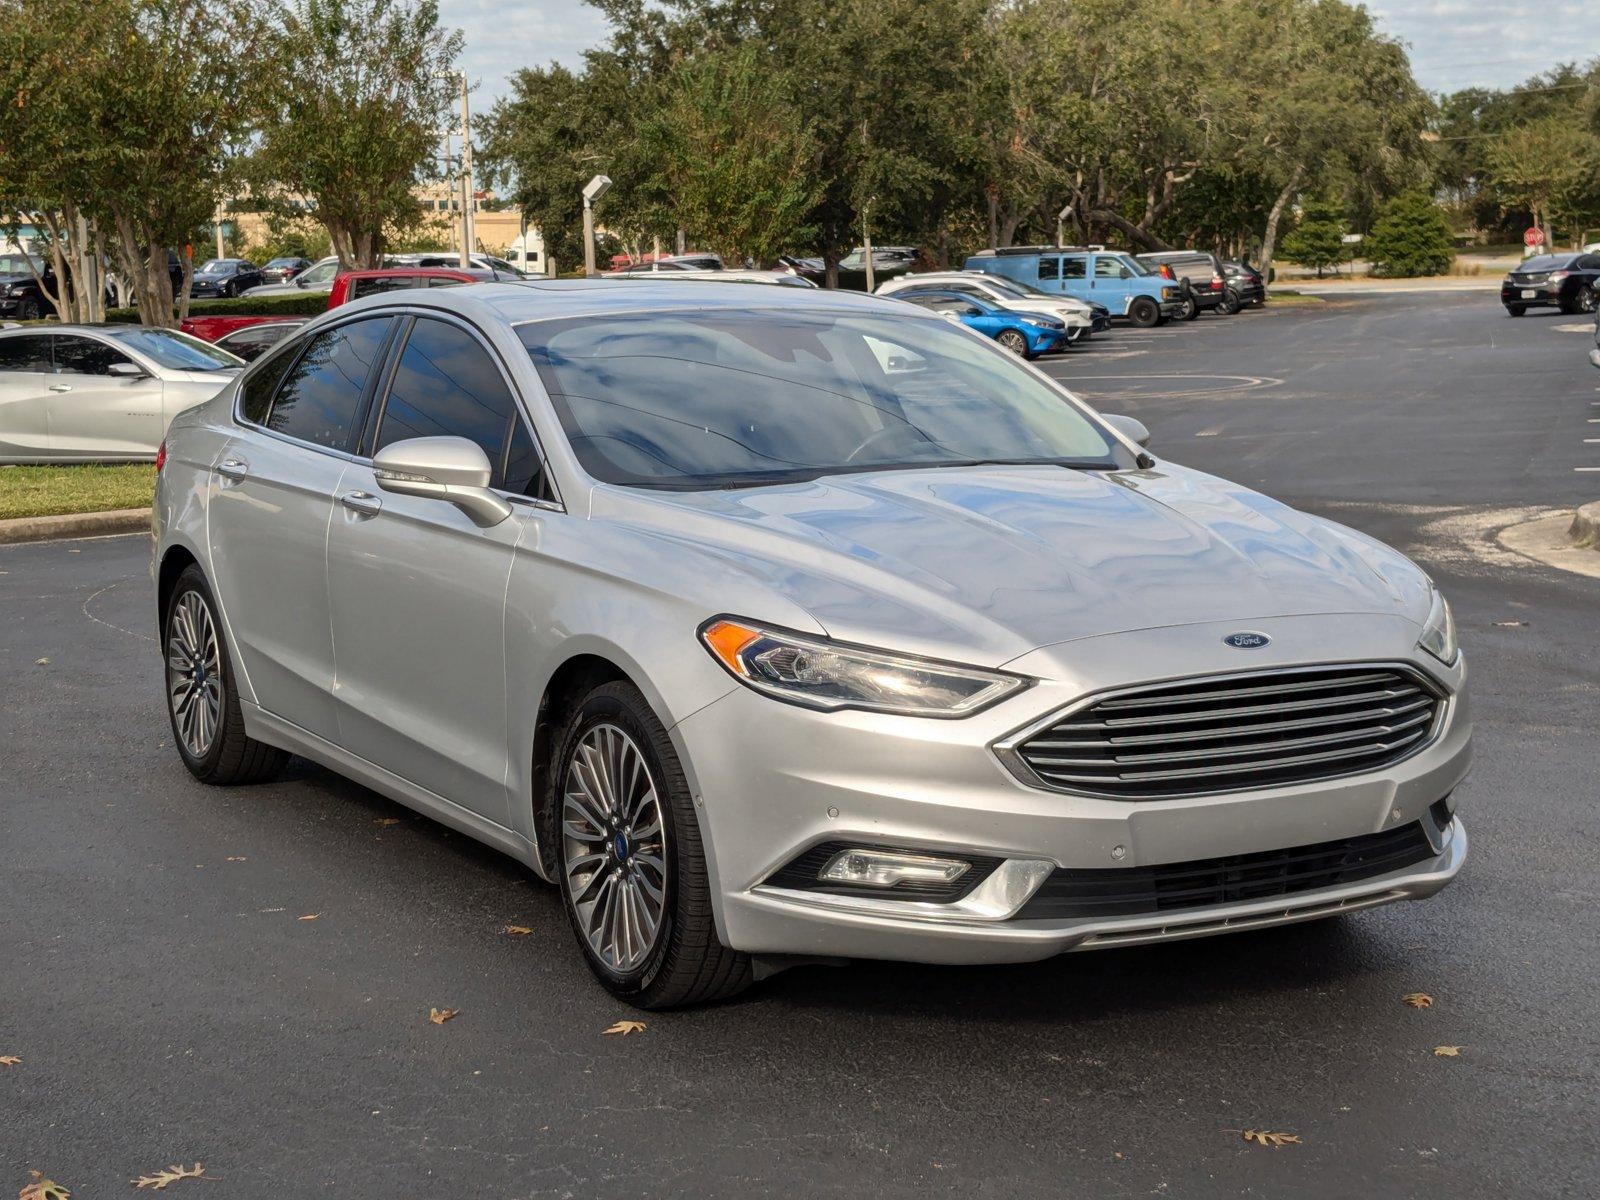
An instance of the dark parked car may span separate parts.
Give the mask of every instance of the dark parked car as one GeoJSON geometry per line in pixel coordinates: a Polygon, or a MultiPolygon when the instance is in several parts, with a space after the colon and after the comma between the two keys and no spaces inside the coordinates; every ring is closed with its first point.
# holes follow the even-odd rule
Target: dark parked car
{"type": "MultiPolygon", "coordinates": [[[[24,321],[40,319],[55,310],[41,290],[29,265],[28,257],[19,253],[0,254],[0,316],[24,321]]],[[[50,288],[54,288],[53,273],[48,263],[37,256],[32,256],[33,266],[43,277],[50,288]]]]}
{"type": "Polygon", "coordinates": [[[1227,289],[1235,294],[1238,307],[1260,304],[1264,305],[1267,301],[1266,282],[1261,272],[1246,263],[1225,260],[1222,264],[1227,289]]]}
{"type": "Polygon", "coordinates": [[[1557,306],[1563,313],[1595,312],[1600,298],[1600,254],[1587,253],[1538,255],[1527,258],[1504,279],[1500,298],[1510,316],[1521,316],[1531,306],[1557,306]]]}
{"type": "Polygon", "coordinates": [[[247,260],[234,258],[207,260],[196,269],[190,291],[191,298],[229,298],[238,295],[246,289],[260,285],[265,282],[262,270],[247,260]]]}
{"type": "Polygon", "coordinates": [[[1227,304],[1225,276],[1221,260],[1212,254],[1194,251],[1162,251],[1141,253],[1137,257],[1155,269],[1167,268],[1164,272],[1185,285],[1179,319],[1194,320],[1203,311],[1228,312],[1236,311],[1237,305],[1227,304]]]}
{"type": "Polygon", "coordinates": [[[284,256],[271,259],[261,269],[263,280],[268,283],[282,283],[291,280],[302,271],[312,265],[310,260],[296,256],[284,256]]]}

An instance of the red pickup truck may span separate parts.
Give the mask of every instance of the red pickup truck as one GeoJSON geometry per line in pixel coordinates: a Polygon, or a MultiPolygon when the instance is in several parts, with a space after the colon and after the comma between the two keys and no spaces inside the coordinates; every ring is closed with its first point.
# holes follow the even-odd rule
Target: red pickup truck
{"type": "Polygon", "coordinates": [[[449,286],[492,281],[501,277],[491,270],[448,268],[389,268],[351,271],[337,276],[329,296],[328,309],[363,297],[386,292],[413,288],[449,286]]]}

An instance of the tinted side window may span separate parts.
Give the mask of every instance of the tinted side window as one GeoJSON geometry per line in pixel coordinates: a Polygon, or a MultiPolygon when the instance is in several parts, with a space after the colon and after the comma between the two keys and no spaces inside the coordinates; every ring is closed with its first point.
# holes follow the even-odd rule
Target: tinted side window
{"type": "Polygon", "coordinates": [[[420,277],[402,276],[363,278],[352,281],[349,299],[353,300],[371,295],[399,290],[403,290],[417,287],[421,282],[420,277]]]}
{"type": "Polygon", "coordinates": [[[1062,262],[1063,268],[1063,277],[1067,279],[1082,279],[1086,277],[1086,260],[1082,258],[1064,258],[1062,262]]]}
{"type": "Polygon", "coordinates": [[[1042,280],[1055,280],[1061,278],[1061,260],[1057,258],[1039,258],[1038,263],[1038,278],[1042,280]]]}
{"type": "Polygon", "coordinates": [[[391,321],[383,317],[353,322],[319,334],[287,375],[273,400],[266,424],[269,429],[318,445],[345,450],[350,442],[352,425],[371,372],[377,365],[391,321]]]}
{"type": "Polygon", "coordinates": [[[1122,277],[1124,266],[1117,259],[1107,256],[1096,257],[1094,274],[1096,278],[1107,278],[1114,279],[1122,277]]]}
{"type": "Polygon", "coordinates": [[[267,363],[248,374],[240,386],[240,410],[245,420],[258,424],[264,424],[271,404],[272,396],[297,357],[298,346],[290,346],[267,363]]]}
{"type": "Polygon", "coordinates": [[[416,320],[396,367],[374,444],[374,453],[395,442],[417,437],[454,435],[476,442],[496,467],[492,486],[502,486],[501,461],[515,407],[511,392],[492,357],[476,339],[457,326],[430,319],[416,320]]]}
{"type": "Polygon", "coordinates": [[[51,370],[51,363],[48,336],[34,335],[0,338],[0,371],[31,372],[42,373],[51,370]]]}
{"type": "Polygon", "coordinates": [[[509,492],[535,498],[546,498],[547,494],[543,486],[542,463],[535,444],[524,422],[519,417],[513,421],[511,438],[507,453],[503,487],[509,492]]]}
{"type": "Polygon", "coordinates": [[[218,345],[249,361],[258,357],[267,349],[275,345],[294,330],[294,326],[270,324],[243,329],[220,339],[218,345]]]}
{"type": "Polygon", "coordinates": [[[112,363],[131,362],[127,357],[108,346],[88,338],[58,335],[53,337],[54,371],[63,373],[106,376],[112,363]]]}

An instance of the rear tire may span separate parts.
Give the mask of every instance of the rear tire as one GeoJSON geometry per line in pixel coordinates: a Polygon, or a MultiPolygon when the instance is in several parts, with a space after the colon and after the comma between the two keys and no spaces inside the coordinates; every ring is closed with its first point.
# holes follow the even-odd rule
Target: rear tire
{"type": "Polygon", "coordinates": [[[163,616],[162,645],[164,654],[167,704],[175,745],[187,769],[202,782],[214,785],[247,784],[271,779],[281,772],[289,756],[285,751],[257,741],[246,734],[225,635],[211,591],[199,566],[192,565],[179,576],[163,616]]]}
{"type": "Polygon", "coordinates": [[[995,340],[1003,347],[1009,351],[1023,358],[1031,357],[1026,337],[1018,331],[1013,329],[1006,329],[997,334],[995,340]]]}
{"type": "Polygon", "coordinates": [[[1597,296],[1596,289],[1588,285],[1579,290],[1576,303],[1576,311],[1585,314],[1594,313],[1600,300],[1597,296]]]}
{"type": "Polygon", "coordinates": [[[21,321],[32,321],[40,319],[42,313],[40,302],[34,298],[30,296],[23,298],[19,303],[17,314],[17,319],[21,321]]]}
{"type": "Polygon", "coordinates": [[[564,720],[554,759],[558,865],[563,901],[579,947],[596,979],[611,993],[640,1008],[653,1010],[700,1004],[727,998],[745,989],[753,981],[751,957],[723,946],[716,931],[707,866],[692,795],[670,738],[641,693],[629,683],[615,681],[592,690],[564,720]],[[625,763],[627,769],[596,774],[594,761],[625,763]],[[611,775],[631,781],[624,789],[607,785],[611,775]],[[606,903],[626,917],[609,921],[606,903]]]}
{"type": "Polygon", "coordinates": [[[1225,289],[1220,303],[1217,308],[1218,314],[1231,316],[1238,313],[1242,307],[1238,293],[1231,289],[1225,289]]]}
{"type": "Polygon", "coordinates": [[[1526,311],[1526,306],[1518,304],[1507,304],[1505,309],[1511,317],[1522,317],[1526,311]]]}
{"type": "Polygon", "coordinates": [[[1162,324],[1164,319],[1160,309],[1156,302],[1148,297],[1136,297],[1129,306],[1127,315],[1131,323],[1137,327],[1148,328],[1162,324]]]}

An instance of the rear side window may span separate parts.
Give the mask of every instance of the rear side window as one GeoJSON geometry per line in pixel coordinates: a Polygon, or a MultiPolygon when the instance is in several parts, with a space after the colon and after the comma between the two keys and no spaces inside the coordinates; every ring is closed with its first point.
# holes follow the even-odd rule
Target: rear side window
{"type": "Polygon", "coordinates": [[[353,300],[376,294],[415,288],[422,284],[422,278],[413,276],[387,276],[389,277],[361,278],[352,281],[349,298],[353,300]]]}
{"type": "Polygon", "coordinates": [[[1062,260],[1063,272],[1063,279],[1086,279],[1086,260],[1082,258],[1066,258],[1062,260]]]}
{"type": "Polygon", "coordinates": [[[374,444],[374,452],[398,441],[427,436],[460,436],[479,444],[496,469],[490,486],[503,486],[503,461],[509,429],[517,413],[512,395],[496,363],[483,345],[459,326],[424,318],[416,320],[395,369],[374,444]]]}
{"type": "Polygon", "coordinates": [[[349,447],[352,429],[369,377],[379,361],[389,329],[390,317],[354,321],[317,335],[293,367],[288,370],[272,402],[266,425],[268,429],[318,445],[341,450],[349,447]]]}
{"type": "Polygon", "coordinates": [[[1061,260],[1057,258],[1045,258],[1041,257],[1038,261],[1038,279],[1055,281],[1061,277],[1061,260]]]}
{"type": "Polygon", "coordinates": [[[240,385],[240,411],[245,420],[258,425],[265,424],[273,394],[294,362],[298,352],[297,348],[290,347],[248,375],[240,385]]]}
{"type": "Polygon", "coordinates": [[[51,370],[49,339],[44,334],[4,338],[0,338],[0,371],[44,373],[51,370]]]}

